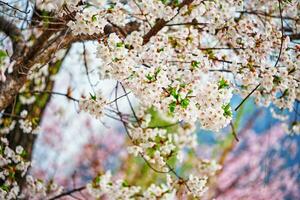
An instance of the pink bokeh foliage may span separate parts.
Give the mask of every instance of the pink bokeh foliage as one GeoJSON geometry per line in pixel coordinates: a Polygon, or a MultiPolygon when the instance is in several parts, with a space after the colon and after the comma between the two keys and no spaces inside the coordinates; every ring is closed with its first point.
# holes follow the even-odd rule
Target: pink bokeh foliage
{"type": "Polygon", "coordinates": [[[225,200],[239,199],[248,200],[258,199],[259,200],[267,200],[271,199],[275,200],[290,199],[300,199],[299,169],[300,171],[299,157],[297,160],[297,153],[299,156],[299,151],[297,143],[300,141],[291,136],[287,136],[281,126],[278,125],[273,127],[265,133],[261,134],[257,134],[252,130],[248,130],[243,133],[243,142],[232,151],[225,162],[222,171],[217,179],[216,199],[225,200]]]}

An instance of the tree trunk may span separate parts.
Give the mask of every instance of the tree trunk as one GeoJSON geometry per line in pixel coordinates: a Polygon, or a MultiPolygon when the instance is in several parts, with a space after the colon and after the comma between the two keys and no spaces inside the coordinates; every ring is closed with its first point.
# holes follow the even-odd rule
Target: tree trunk
{"type": "Polygon", "coordinates": [[[45,90],[44,88],[42,92],[34,91],[36,84],[37,79],[27,80],[25,92],[23,92],[17,96],[11,105],[4,110],[5,115],[3,118],[4,123],[10,123],[14,120],[16,121],[16,125],[14,127],[6,136],[9,142],[10,148],[15,149],[19,145],[23,147],[27,154],[27,159],[31,160],[34,145],[37,135],[30,133],[25,133],[20,127],[19,119],[22,119],[20,115],[23,110],[27,110],[28,112],[26,118],[32,122],[32,128],[37,128],[41,121],[46,107],[51,98],[51,92],[54,86],[54,81],[50,78],[58,73],[62,65],[64,59],[68,53],[67,49],[62,58],[54,62],[49,63],[48,71],[48,75],[44,77],[45,81],[45,90]],[[36,99],[33,104],[26,105],[21,103],[20,95],[23,95],[28,97],[35,96],[36,99]],[[47,93],[43,92],[43,91],[47,91],[47,93]]]}

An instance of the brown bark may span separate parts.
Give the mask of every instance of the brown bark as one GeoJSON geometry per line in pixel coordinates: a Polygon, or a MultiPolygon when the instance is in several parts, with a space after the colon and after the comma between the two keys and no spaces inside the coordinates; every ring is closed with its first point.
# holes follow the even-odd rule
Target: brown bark
{"type": "MultiPolygon", "coordinates": [[[[16,59],[17,61],[14,67],[14,72],[11,74],[7,74],[7,80],[3,83],[0,84],[0,110],[4,109],[11,104],[18,92],[24,84],[28,73],[36,63],[46,64],[50,61],[54,53],[60,49],[64,48],[77,41],[94,40],[103,37],[103,34],[91,35],[85,35],[75,36],[70,33],[65,25],[61,24],[61,22],[65,22],[72,19],[73,13],[68,16],[66,16],[62,19],[57,19],[50,22],[48,27],[35,42],[32,47],[26,47],[24,51],[26,53],[20,56],[16,59]],[[50,37],[56,38],[50,43],[50,37]],[[61,29],[60,33],[56,33],[58,29],[61,29]]],[[[17,30],[16,26],[6,21],[5,18],[0,18],[0,25],[3,24],[3,27],[0,26],[0,29],[4,31],[11,39],[15,37],[15,32],[18,36],[18,39],[21,35],[21,32],[17,30]],[[8,31],[7,26],[13,27],[12,30],[14,31],[8,31]]],[[[144,44],[148,42],[152,36],[156,35],[168,22],[160,18],[150,31],[143,37],[144,41],[144,44]]],[[[135,22],[129,22],[125,27],[121,27],[122,31],[127,34],[131,32],[139,29],[139,24],[135,22]]],[[[107,26],[104,31],[105,35],[114,32],[120,32],[119,27],[107,26]]],[[[185,0],[178,6],[178,10],[182,8],[183,6],[191,4],[194,0],[185,0]]]]}
{"type": "Polygon", "coordinates": [[[24,46],[24,39],[22,34],[19,28],[14,24],[1,15],[0,17],[0,30],[1,30],[10,38],[12,42],[13,50],[14,54],[12,55],[12,59],[18,58],[21,54],[23,50],[24,46]]]}
{"type": "MultiPolygon", "coordinates": [[[[7,79],[4,83],[0,83],[0,110],[4,109],[11,104],[13,100],[19,91],[26,81],[28,72],[33,68],[34,64],[38,63],[43,64],[48,63],[53,57],[54,53],[61,49],[65,48],[75,42],[100,39],[104,34],[92,35],[88,35],[76,36],[69,32],[68,33],[66,29],[56,36],[55,36],[56,32],[52,30],[45,31],[37,40],[33,46],[26,48],[27,53],[23,56],[18,59],[14,67],[14,73],[6,75],[7,79]],[[54,36],[55,39],[50,43],[49,38],[54,36]]],[[[139,28],[138,23],[130,23],[123,29],[129,33],[139,28]]],[[[105,34],[119,31],[117,29],[107,26],[105,34]]],[[[55,26],[51,28],[57,27],[55,26]]]]}
{"type": "Polygon", "coordinates": [[[300,33],[298,34],[293,34],[289,35],[290,40],[300,40],[300,33]]]}
{"type": "MultiPolygon", "coordinates": [[[[28,110],[28,115],[26,118],[36,122],[33,126],[34,129],[40,124],[44,111],[47,105],[51,98],[51,94],[47,93],[30,93],[31,96],[35,96],[36,100],[33,104],[27,105],[22,104],[19,99],[19,95],[15,98],[15,102],[5,109],[5,113],[10,113],[14,116],[20,116],[20,112],[24,110],[28,110]]],[[[27,159],[31,161],[32,152],[34,143],[37,136],[33,134],[28,134],[23,132],[23,131],[19,126],[17,118],[17,123],[14,129],[7,135],[7,139],[9,140],[9,144],[12,149],[16,149],[16,146],[21,145],[27,153],[27,159]]],[[[61,67],[66,56],[68,51],[67,51],[62,59],[55,62],[51,62],[48,69],[49,75],[45,77],[45,86],[46,84],[45,90],[52,91],[54,85],[54,81],[50,78],[54,75],[58,73],[61,67]]],[[[29,91],[35,87],[35,80],[27,80],[26,85],[28,85],[25,89],[29,91]]],[[[7,116],[4,118],[11,118],[11,116],[7,116]]]]}

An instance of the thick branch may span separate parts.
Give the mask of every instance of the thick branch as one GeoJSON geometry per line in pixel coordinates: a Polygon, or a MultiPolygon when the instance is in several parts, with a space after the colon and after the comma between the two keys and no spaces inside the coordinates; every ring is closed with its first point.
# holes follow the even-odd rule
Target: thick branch
{"type": "Polygon", "coordinates": [[[288,35],[291,41],[292,40],[300,40],[300,33],[298,34],[294,34],[288,35]]]}
{"type": "MultiPolygon", "coordinates": [[[[152,36],[156,35],[162,28],[166,26],[169,21],[171,21],[175,16],[171,19],[171,20],[167,21],[163,19],[159,19],[153,27],[144,35],[143,40],[143,44],[144,44],[148,43],[152,36]]],[[[178,11],[183,7],[186,5],[190,5],[193,1],[194,0],[184,0],[178,7],[178,11]]]]}
{"type": "MultiPolygon", "coordinates": [[[[37,40],[33,46],[26,52],[28,52],[14,67],[14,72],[7,75],[7,79],[4,83],[0,85],[0,110],[2,110],[8,106],[13,100],[18,93],[18,92],[24,84],[26,80],[27,74],[33,66],[33,65],[37,63],[44,64],[49,62],[53,56],[54,53],[60,49],[64,48],[77,41],[94,40],[99,39],[104,36],[103,34],[93,35],[85,35],[75,36],[70,33],[67,34],[67,30],[65,29],[66,34],[57,38],[57,40],[51,44],[47,44],[49,38],[54,34],[57,29],[59,25],[53,24],[49,24],[49,29],[44,32],[37,40]]],[[[157,23],[144,37],[144,43],[146,43],[166,25],[168,21],[161,19],[157,23]]],[[[133,31],[138,30],[140,25],[135,22],[130,22],[125,27],[121,27],[123,31],[127,34],[133,31]]],[[[104,30],[105,35],[111,33],[115,32],[119,32],[118,28],[111,26],[107,26],[104,30]]],[[[182,8],[183,6],[191,4],[194,0],[184,0],[178,7],[178,9],[182,8]]]]}
{"type": "MultiPolygon", "coordinates": [[[[61,34],[52,44],[48,44],[48,39],[56,33],[57,28],[63,28],[62,25],[50,24],[47,30],[39,37],[35,43],[27,52],[25,56],[22,56],[22,58],[14,67],[14,72],[7,75],[7,80],[2,84],[0,84],[0,110],[2,110],[8,106],[13,100],[18,93],[21,88],[24,84],[26,80],[27,74],[36,63],[45,64],[49,62],[52,58],[55,52],[56,52],[60,49],[65,48],[71,44],[78,41],[95,40],[99,39],[105,35],[115,32],[119,32],[118,28],[111,26],[107,26],[104,30],[104,34],[91,35],[83,35],[75,36],[67,32],[67,29],[61,32],[66,34],[61,34]]],[[[169,21],[167,21],[160,19],[154,26],[144,37],[144,43],[148,42],[152,36],[156,35],[169,21]]],[[[121,27],[123,31],[127,34],[133,31],[138,30],[140,25],[135,22],[130,22],[125,27],[121,27]]],[[[194,0],[185,0],[178,6],[178,10],[186,5],[190,5],[194,0]]]]}
{"type": "MultiPolygon", "coordinates": [[[[6,75],[6,81],[0,84],[0,111],[6,108],[13,100],[19,91],[26,81],[27,75],[30,70],[35,63],[41,63],[43,60],[37,60],[37,55],[42,55],[47,52],[38,53],[47,42],[50,37],[54,32],[53,30],[46,30],[37,40],[31,48],[26,50],[27,53],[24,55],[19,54],[16,58],[17,62],[14,66],[14,72],[6,75]]],[[[11,34],[14,39],[17,43],[21,39],[18,39],[22,37],[21,32],[18,32],[16,28],[10,23],[4,22],[3,24],[5,28],[9,27],[14,30],[6,30],[7,34],[11,34]],[[18,36],[13,35],[16,32],[18,36]]],[[[18,45],[16,48],[20,48],[18,45]]]]}
{"type": "MultiPolygon", "coordinates": [[[[42,64],[46,64],[52,59],[54,54],[59,50],[67,47],[71,45],[72,43],[81,41],[94,40],[100,39],[104,36],[103,34],[91,35],[81,35],[75,36],[67,31],[66,28],[57,38],[53,43],[49,44],[48,40],[56,31],[49,29],[46,31],[39,37],[34,45],[29,49],[27,54],[22,57],[24,58],[15,64],[14,68],[14,72],[11,74],[7,74],[5,82],[0,84],[0,110],[2,110],[8,106],[13,100],[18,93],[21,88],[24,84],[28,73],[34,65],[38,63],[42,64]]],[[[131,22],[126,25],[123,29],[127,34],[133,31],[138,30],[139,24],[135,22],[131,22]]],[[[110,26],[106,26],[104,31],[105,35],[111,33],[119,31],[115,28],[110,26]]],[[[53,24],[52,26],[58,26],[53,24]]]]}
{"type": "Polygon", "coordinates": [[[21,55],[22,51],[24,47],[24,41],[23,36],[19,28],[14,24],[10,21],[8,21],[5,17],[1,16],[0,17],[0,30],[4,32],[11,40],[13,45],[13,54],[12,58],[14,59],[21,55]]]}
{"type": "MultiPolygon", "coordinates": [[[[265,17],[268,16],[266,17],[276,18],[280,19],[281,17],[281,16],[277,15],[273,15],[267,12],[257,11],[259,10],[255,11],[248,11],[244,10],[246,11],[238,11],[239,13],[244,14],[249,14],[261,16],[265,17]]],[[[296,21],[300,20],[299,18],[295,18],[287,16],[282,16],[282,18],[282,19],[296,21]]]]}

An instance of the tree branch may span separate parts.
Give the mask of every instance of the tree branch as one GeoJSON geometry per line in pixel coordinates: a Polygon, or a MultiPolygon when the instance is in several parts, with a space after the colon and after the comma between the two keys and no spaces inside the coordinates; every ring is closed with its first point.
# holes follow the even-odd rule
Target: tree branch
{"type": "Polygon", "coordinates": [[[291,41],[292,40],[300,40],[300,33],[298,34],[294,34],[288,35],[291,41]]]}
{"type": "MultiPolygon", "coordinates": [[[[86,35],[78,35],[76,36],[69,32],[66,27],[56,39],[50,44],[49,44],[48,40],[53,34],[57,34],[55,30],[48,29],[37,39],[35,43],[31,48],[26,51],[26,56],[20,55],[20,61],[15,64],[13,73],[6,75],[6,81],[0,84],[0,110],[2,110],[8,106],[12,101],[26,81],[28,73],[35,64],[46,64],[52,59],[54,55],[58,50],[69,47],[73,43],[81,41],[96,40],[106,35],[115,32],[119,32],[116,28],[111,26],[107,26],[104,30],[104,34],[86,35]]],[[[130,22],[122,29],[128,34],[138,29],[140,25],[136,22],[130,22]]],[[[55,24],[50,24],[49,28],[63,27],[63,25],[55,24]]]]}
{"type": "MultiPolygon", "coordinates": [[[[167,21],[166,21],[163,19],[161,19],[157,20],[156,24],[144,35],[143,40],[143,44],[144,44],[148,43],[152,36],[156,35],[162,28],[166,26],[168,22],[169,22],[174,18],[177,16],[175,15],[174,17],[167,21]]],[[[183,7],[186,5],[190,5],[193,1],[194,0],[184,0],[178,7],[178,11],[183,7]]]]}
{"type": "Polygon", "coordinates": [[[85,187],[87,186],[80,186],[82,187],[72,189],[72,190],[65,192],[49,199],[49,200],[53,200],[61,198],[69,195],[73,193],[81,191],[87,188],[85,187]]]}
{"type": "Polygon", "coordinates": [[[23,50],[24,46],[24,39],[20,29],[14,24],[10,21],[8,21],[5,17],[1,16],[0,17],[0,30],[2,31],[11,39],[13,47],[13,52],[12,59],[14,59],[20,56],[23,50]]]}

